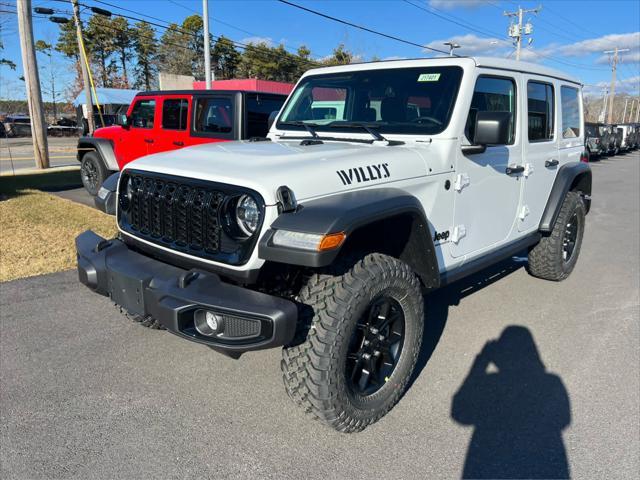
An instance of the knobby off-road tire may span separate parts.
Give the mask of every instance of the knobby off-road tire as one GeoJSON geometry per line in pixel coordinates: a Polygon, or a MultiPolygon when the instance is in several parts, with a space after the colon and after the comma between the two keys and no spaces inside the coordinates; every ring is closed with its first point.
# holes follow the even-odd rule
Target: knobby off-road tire
{"type": "Polygon", "coordinates": [[[161,325],[159,321],[154,318],[150,316],[144,316],[133,314],[129,312],[123,307],[119,305],[114,303],[114,305],[119,311],[125,317],[133,322],[148,328],[156,330],[165,330],[165,327],[161,325]]]}
{"type": "Polygon", "coordinates": [[[539,243],[530,250],[528,258],[528,270],[531,275],[547,280],[560,281],[568,277],[574,268],[578,258],[584,233],[586,208],[579,192],[572,191],[567,193],[551,234],[542,238],[539,243]]]}
{"type": "Polygon", "coordinates": [[[82,159],[81,166],[81,180],[84,187],[90,195],[95,196],[97,195],[100,188],[110,173],[98,153],[92,151],[85,154],[82,159]]]}
{"type": "MultiPolygon", "coordinates": [[[[328,270],[311,276],[301,290],[297,300],[302,304],[299,323],[301,327],[298,338],[291,345],[284,348],[281,365],[285,387],[290,397],[308,413],[336,430],[347,433],[360,431],[381,418],[399,401],[413,372],[421,346],[424,321],[424,306],[420,283],[412,270],[403,262],[385,255],[374,253],[355,261],[347,261],[328,270]],[[364,335],[373,333],[366,318],[401,318],[397,313],[401,311],[404,337],[399,352],[396,346],[395,366],[391,372],[379,368],[377,375],[382,375],[383,381],[371,382],[371,387],[379,390],[369,394],[357,391],[360,385],[353,386],[353,373],[358,365],[353,357],[363,358],[353,351],[366,344],[364,335]],[[387,300],[391,306],[392,316],[387,308],[384,315],[372,308],[382,309],[387,300]]],[[[380,337],[397,338],[391,327],[381,323],[380,337]]],[[[377,336],[373,341],[373,347],[389,352],[390,348],[379,343],[377,336]]]]}

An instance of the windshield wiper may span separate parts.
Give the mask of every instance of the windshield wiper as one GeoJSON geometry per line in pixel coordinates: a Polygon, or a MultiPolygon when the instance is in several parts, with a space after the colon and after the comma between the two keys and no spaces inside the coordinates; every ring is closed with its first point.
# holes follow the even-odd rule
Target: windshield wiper
{"type": "Polygon", "coordinates": [[[319,138],[319,137],[315,129],[319,125],[315,124],[311,124],[301,121],[282,121],[284,122],[279,122],[279,125],[300,126],[304,127],[314,138],[319,138]]]}
{"type": "Polygon", "coordinates": [[[365,123],[355,122],[336,122],[334,121],[327,125],[331,128],[359,128],[364,130],[368,133],[377,141],[385,141],[389,146],[400,145],[405,143],[401,141],[389,140],[381,134],[375,129],[373,125],[365,123]]]}

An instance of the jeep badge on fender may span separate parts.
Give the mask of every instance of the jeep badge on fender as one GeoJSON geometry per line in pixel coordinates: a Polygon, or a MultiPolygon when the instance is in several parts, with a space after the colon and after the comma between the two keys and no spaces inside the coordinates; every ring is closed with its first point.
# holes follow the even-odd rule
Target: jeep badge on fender
{"type": "Polygon", "coordinates": [[[581,84],[577,79],[542,65],[504,59],[449,57],[326,67],[306,72],[272,122],[267,141],[201,145],[139,158],[106,180],[96,202],[107,212],[117,212],[118,237],[108,240],[88,231],[76,238],[79,280],[100,295],[107,296],[134,320],[146,326],[167,329],[178,336],[234,358],[257,349],[281,348],[284,386],[293,402],[315,419],[341,432],[357,432],[380,420],[401,399],[413,375],[421,349],[425,319],[423,295],[513,255],[528,250],[528,271],[535,276],[557,282],[570,276],[578,260],[591,198],[591,172],[588,164],[580,161],[585,146],[581,84]],[[529,105],[536,105],[535,115],[526,113],[529,105]]]}

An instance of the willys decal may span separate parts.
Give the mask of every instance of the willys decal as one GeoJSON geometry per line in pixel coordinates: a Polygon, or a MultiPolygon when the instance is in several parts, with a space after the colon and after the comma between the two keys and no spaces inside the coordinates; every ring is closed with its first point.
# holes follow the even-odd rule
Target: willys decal
{"type": "Polygon", "coordinates": [[[347,170],[338,170],[336,172],[344,185],[350,185],[355,182],[358,183],[369,182],[369,181],[382,179],[390,177],[390,172],[388,167],[388,163],[383,163],[381,164],[350,168],[347,170]]]}

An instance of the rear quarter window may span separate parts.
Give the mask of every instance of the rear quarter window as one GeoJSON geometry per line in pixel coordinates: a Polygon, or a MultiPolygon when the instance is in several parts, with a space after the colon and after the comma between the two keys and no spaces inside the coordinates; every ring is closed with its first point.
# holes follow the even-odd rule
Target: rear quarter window
{"type": "Polygon", "coordinates": [[[580,99],[579,90],[576,88],[565,86],[561,86],[561,93],[562,117],[562,134],[563,138],[576,138],[581,135],[580,126],[580,99]]]}

